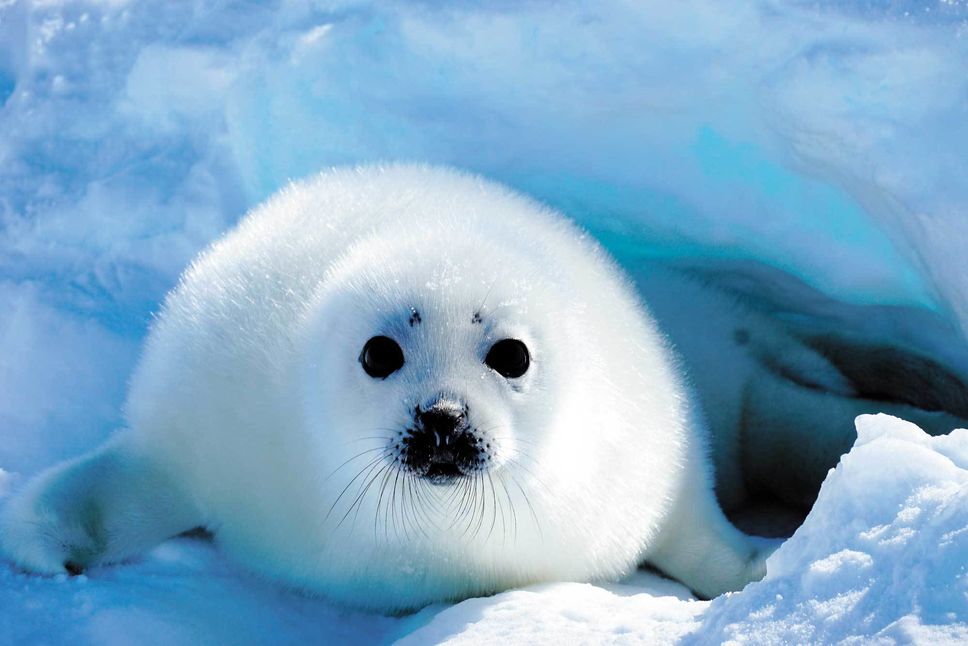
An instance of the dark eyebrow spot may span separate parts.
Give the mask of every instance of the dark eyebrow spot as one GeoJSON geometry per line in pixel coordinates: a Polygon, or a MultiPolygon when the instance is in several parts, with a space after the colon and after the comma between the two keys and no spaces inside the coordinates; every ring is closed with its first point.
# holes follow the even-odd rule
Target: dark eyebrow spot
{"type": "Polygon", "coordinates": [[[482,323],[482,319],[481,314],[478,310],[478,312],[475,312],[471,320],[472,325],[473,324],[478,324],[482,323]]]}
{"type": "Polygon", "coordinates": [[[411,314],[409,318],[409,324],[411,327],[422,322],[421,316],[418,310],[414,308],[411,308],[411,314]]]}

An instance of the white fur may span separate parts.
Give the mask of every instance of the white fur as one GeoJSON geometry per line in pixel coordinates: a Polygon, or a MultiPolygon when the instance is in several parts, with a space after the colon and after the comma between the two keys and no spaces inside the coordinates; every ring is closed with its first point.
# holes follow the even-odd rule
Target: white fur
{"type": "Polygon", "coordinates": [[[405,609],[541,581],[615,579],[647,559],[707,597],[741,587],[764,572],[754,543],[726,522],[714,499],[704,439],[662,337],[618,269],[592,240],[556,213],[492,182],[446,169],[399,165],[330,171],[285,189],[254,211],[194,263],[164,304],[132,383],[127,408],[128,430],[94,455],[49,471],[13,501],[0,527],[2,548],[19,564],[41,572],[62,572],[66,560],[87,564],[117,561],[177,531],[208,525],[226,550],[258,572],[350,604],[384,610],[405,609]],[[443,393],[466,400],[470,417],[494,445],[491,471],[457,484],[435,485],[395,469],[384,454],[413,408],[443,393]],[[357,359],[366,340],[380,333],[392,337],[404,348],[405,365],[384,381],[368,377],[357,359]],[[532,351],[532,368],[513,384],[482,363],[492,342],[510,336],[524,340],[532,351]],[[411,308],[420,311],[421,324],[408,325],[411,308]]]}

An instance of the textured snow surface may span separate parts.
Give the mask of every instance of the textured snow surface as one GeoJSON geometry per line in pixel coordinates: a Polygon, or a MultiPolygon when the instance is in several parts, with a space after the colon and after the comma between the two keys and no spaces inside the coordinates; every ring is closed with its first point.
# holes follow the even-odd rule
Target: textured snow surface
{"type": "Polygon", "coordinates": [[[946,436],[931,438],[913,424],[884,415],[857,418],[858,438],[854,447],[824,481],[819,500],[804,525],[769,559],[767,579],[734,596],[713,601],[698,634],[712,641],[750,638],[777,643],[828,643],[851,636],[876,637],[888,642],[963,643],[968,639],[968,430],[959,429],[946,436]]]}
{"type": "MultiPolygon", "coordinates": [[[[754,259],[793,273],[816,288],[848,302],[921,306],[968,330],[968,154],[968,7],[963,0],[904,2],[881,0],[723,3],[710,0],[623,2],[372,3],[364,1],[0,0],[0,496],[41,468],[94,446],[119,423],[125,385],[153,310],[191,258],[253,205],[289,180],[328,165],[401,159],[448,163],[485,173],[561,208],[586,226],[631,270],[642,257],[754,259]]],[[[551,585],[393,619],[352,614],[248,578],[201,541],[173,540],[139,563],[61,582],[23,577],[0,565],[0,641],[41,640],[51,643],[302,643],[329,638],[495,639],[528,634],[537,640],[646,641],[689,635],[695,640],[826,641],[849,635],[881,635],[885,640],[964,641],[966,620],[964,434],[933,440],[886,420],[862,423],[861,444],[832,476],[808,524],[774,557],[768,581],[711,604],[686,600],[680,587],[644,573],[623,586],[551,585]]]]}

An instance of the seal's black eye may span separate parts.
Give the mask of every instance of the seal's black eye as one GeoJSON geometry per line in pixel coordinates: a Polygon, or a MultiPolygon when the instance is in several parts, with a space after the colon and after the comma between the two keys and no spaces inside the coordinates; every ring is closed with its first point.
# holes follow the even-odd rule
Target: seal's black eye
{"type": "Polygon", "coordinates": [[[506,378],[510,379],[519,377],[527,371],[530,363],[530,356],[526,345],[521,341],[514,339],[504,339],[495,343],[490,349],[484,361],[486,365],[506,378]]]}
{"type": "Polygon", "coordinates": [[[404,357],[401,347],[392,339],[385,336],[377,336],[368,340],[364,346],[359,359],[366,373],[374,378],[384,379],[404,365],[404,357]]]}

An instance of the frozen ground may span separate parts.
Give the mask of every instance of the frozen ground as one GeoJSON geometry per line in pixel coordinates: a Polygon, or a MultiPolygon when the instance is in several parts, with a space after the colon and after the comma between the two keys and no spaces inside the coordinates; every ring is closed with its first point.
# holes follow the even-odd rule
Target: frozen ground
{"type": "MultiPolygon", "coordinates": [[[[754,259],[793,273],[818,289],[849,302],[919,306],[968,331],[968,223],[968,8],[963,0],[722,3],[711,1],[576,3],[382,3],[297,0],[258,2],[0,0],[0,468],[0,493],[50,462],[88,449],[118,424],[125,383],[152,312],[190,258],[252,205],[286,181],[327,165],[388,158],[452,163],[496,177],[556,205],[581,221],[631,269],[644,257],[754,259]]],[[[966,639],[965,458],[957,455],[957,437],[929,441],[885,422],[890,437],[862,444],[825,485],[824,505],[771,564],[771,580],[713,604],[683,601],[681,588],[643,575],[620,588],[558,584],[395,619],[353,615],[251,580],[198,541],[174,541],[136,565],[94,572],[87,580],[29,580],[0,567],[0,641],[31,637],[53,643],[187,642],[203,635],[216,642],[305,641],[325,635],[385,639],[413,632],[413,639],[501,637],[516,629],[546,639],[611,636],[630,641],[661,635],[712,641],[754,635],[760,640],[829,641],[839,636],[880,634],[888,641],[966,639]]]]}

